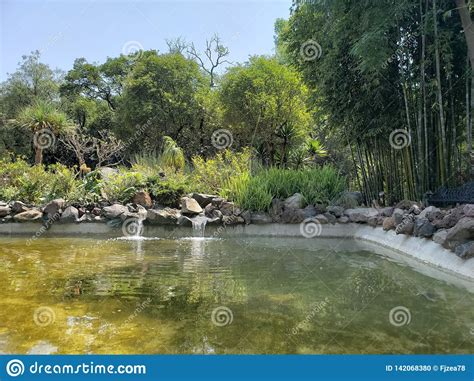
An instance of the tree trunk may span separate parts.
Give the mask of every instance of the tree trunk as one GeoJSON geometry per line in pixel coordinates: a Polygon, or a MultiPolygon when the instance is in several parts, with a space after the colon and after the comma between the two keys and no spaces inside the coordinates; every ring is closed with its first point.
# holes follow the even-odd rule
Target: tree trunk
{"type": "Polygon", "coordinates": [[[465,0],[455,0],[456,6],[458,10],[461,20],[467,45],[469,58],[471,63],[471,67],[474,67],[474,26],[472,20],[470,16],[470,12],[465,0]]]}
{"type": "Polygon", "coordinates": [[[445,121],[443,101],[442,91],[440,62],[439,45],[438,36],[437,19],[437,15],[436,0],[433,0],[433,9],[434,35],[435,55],[437,90],[437,95],[439,107],[440,129],[441,134],[440,149],[440,155],[442,159],[439,163],[440,163],[440,172],[441,184],[444,185],[446,180],[446,167],[445,165],[447,157],[446,156],[446,138],[445,121]]]}
{"type": "Polygon", "coordinates": [[[42,163],[43,156],[42,149],[36,147],[35,150],[35,165],[41,165],[42,163]]]}

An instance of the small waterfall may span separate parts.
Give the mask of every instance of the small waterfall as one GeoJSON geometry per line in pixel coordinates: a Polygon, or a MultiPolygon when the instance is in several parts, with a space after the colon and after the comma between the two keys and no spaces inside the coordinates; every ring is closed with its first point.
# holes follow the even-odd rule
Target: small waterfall
{"type": "Polygon", "coordinates": [[[141,206],[139,206],[138,209],[138,214],[136,230],[134,237],[140,237],[143,232],[144,228],[143,223],[147,216],[147,212],[146,209],[141,206]]]}
{"type": "Polygon", "coordinates": [[[203,216],[197,216],[191,219],[194,235],[200,237],[204,237],[205,229],[208,218],[203,216]]]}

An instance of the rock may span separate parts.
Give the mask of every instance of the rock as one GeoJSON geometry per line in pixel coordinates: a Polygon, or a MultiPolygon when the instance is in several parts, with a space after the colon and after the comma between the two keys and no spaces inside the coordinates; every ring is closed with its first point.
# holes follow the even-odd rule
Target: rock
{"type": "Polygon", "coordinates": [[[316,216],[316,215],[321,213],[315,206],[309,205],[303,209],[303,211],[305,218],[310,218],[316,216]]]}
{"type": "Polygon", "coordinates": [[[441,229],[443,230],[439,230],[433,235],[432,239],[434,242],[444,246],[448,232],[446,229],[441,229]]]}
{"type": "Polygon", "coordinates": [[[43,212],[49,218],[51,218],[58,213],[60,213],[61,209],[63,209],[65,204],[65,200],[63,199],[56,199],[51,201],[44,207],[43,212]]]}
{"type": "Polygon", "coordinates": [[[19,222],[40,221],[42,218],[43,213],[39,210],[35,209],[31,209],[17,214],[13,217],[14,221],[19,222]]]}
{"type": "Polygon", "coordinates": [[[224,216],[239,215],[241,211],[239,210],[241,209],[237,208],[233,202],[226,201],[222,201],[219,207],[219,209],[222,213],[224,216]]]}
{"type": "Polygon", "coordinates": [[[223,224],[226,225],[232,225],[241,224],[245,222],[245,220],[240,216],[230,215],[232,216],[223,216],[222,221],[223,224]]]}
{"type": "Polygon", "coordinates": [[[284,207],[287,208],[299,209],[302,208],[304,200],[303,196],[299,193],[296,193],[294,194],[286,199],[285,199],[284,203],[284,207]]]}
{"type": "Polygon", "coordinates": [[[221,220],[223,216],[222,212],[215,206],[211,204],[209,204],[205,207],[204,212],[206,217],[213,219],[217,219],[221,220]]]}
{"type": "Polygon", "coordinates": [[[327,212],[330,213],[336,217],[339,217],[343,216],[344,212],[344,208],[340,206],[328,206],[327,208],[327,212]]]}
{"type": "Polygon", "coordinates": [[[151,208],[153,205],[151,198],[148,192],[142,191],[138,191],[134,196],[132,200],[133,203],[141,206],[147,208],[151,208]]]}
{"type": "Polygon", "coordinates": [[[468,241],[474,240],[474,218],[465,217],[458,221],[458,222],[453,228],[449,229],[447,235],[445,243],[443,246],[449,248],[453,248],[468,241]]]}
{"type": "Polygon", "coordinates": [[[472,258],[474,257],[474,242],[468,242],[461,245],[460,245],[455,248],[455,254],[459,257],[463,259],[467,259],[472,258]]]}
{"type": "Polygon", "coordinates": [[[164,208],[162,209],[147,209],[147,219],[151,224],[162,225],[176,225],[181,214],[177,209],[169,208],[164,208]]]}
{"type": "Polygon", "coordinates": [[[328,212],[326,212],[322,214],[327,218],[327,219],[330,224],[335,224],[336,222],[336,217],[332,214],[328,212]]]}
{"type": "Polygon", "coordinates": [[[19,201],[14,201],[11,205],[11,211],[16,214],[19,213],[21,213],[30,210],[30,208],[26,206],[23,202],[19,201]]]}
{"type": "Polygon", "coordinates": [[[244,221],[247,225],[251,223],[251,215],[250,211],[245,211],[241,213],[241,217],[242,217],[244,221]]]}
{"type": "Polygon", "coordinates": [[[337,221],[338,222],[342,224],[346,224],[349,223],[350,219],[349,221],[349,217],[346,216],[342,216],[338,218],[337,221]]]}
{"type": "Polygon", "coordinates": [[[379,223],[380,218],[383,218],[380,216],[372,216],[368,218],[367,223],[369,226],[373,227],[377,227],[377,226],[379,223]]]}
{"type": "Polygon", "coordinates": [[[403,219],[401,223],[397,225],[395,230],[397,235],[399,234],[412,235],[414,230],[414,223],[415,217],[411,214],[407,214],[403,219]]]}
{"type": "Polygon", "coordinates": [[[11,208],[9,206],[3,205],[1,206],[0,207],[0,217],[4,217],[10,214],[11,210],[11,208]]]}
{"type": "Polygon", "coordinates": [[[378,215],[378,210],[374,208],[356,208],[354,209],[349,209],[345,210],[344,214],[348,216],[351,222],[363,223],[367,222],[370,217],[374,217],[378,215]]]}
{"type": "Polygon", "coordinates": [[[280,222],[285,223],[293,224],[294,223],[301,223],[305,218],[305,214],[303,210],[304,209],[296,209],[288,207],[285,207],[280,219],[280,222]]]}
{"type": "Polygon", "coordinates": [[[435,233],[436,229],[434,225],[430,223],[430,221],[426,218],[420,218],[418,217],[415,221],[413,234],[417,237],[429,238],[430,237],[435,233]]]}
{"type": "Polygon", "coordinates": [[[277,198],[273,198],[270,211],[270,215],[275,222],[279,222],[281,221],[281,217],[283,213],[285,207],[283,201],[277,198]]]}
{"type": "Polygon", "coordinates": [[[438,229],[443,228],[449,229],[455,226],[464,216],[463,207],[457,207],[448,211],[442,218],[443,219],[436,219],[433,223],[438,229]]]}
{"type": "MultiPolygon", "coordinates": [[[[425,218],[429,219],[429,215],[430,216],[434,215],[440,212],[440,209],[434,206],[430,206],[426,208],[419,214],[419,218],[425,218]]],[[[431,219],[430,221],[432,221],[431,219]]]]}
{"type": "Polygon", "coordinates": [[[319,214],[314,217],[315,221],[316,220],[321,224],[328,224],[329,222],[328,218],[324,215],[323,214],[319,214]]]}
{"type": "Polygon", "coordinates": [[[119,204],[114,204],[110,206],[108,206],[103,208],[103,214],[106,218],[110,219],[119,218],[121,214],[126,213],[129,211],[127,207],[123,205],[119,204]]]}
{"type": "Polygon", "coordinates": [[[385,230],[386,231],[395,229],[397,224],[395,222],[395,218],[393,217],[385,217],[383,221],[383,230],[385,230]]]}
{"type": "Polygon", "coordinates": [[[212,205],[219,207],[220,207],[221,203],[225,201],[226,201],[226,200],[220,197],[216,197],[211,200],[212,205]]]}
{"type": "Polygon", "coordinates": [[[394,209],[392,216],[394,219],[395,225],[399,225],[402,221],[405,214],[405,213],[402,209],[396,208],[398,209],[394,209]]]}
{"type": "Polygon", "coordinates": [[[260,213],[256,212],[258,213],[251,213],[251,223],[258,224],[262,224],[271,223],[272,221],[271,217],[268,214],[264,213],[260,213]]]}
{"type": "Polygon", "coordinates": [[[96,216],[92,219],[96,222],[102,222],[104,221],[104,217],[103,217],[99,215],[96,216]]]}
{"type": "Polygon", "coordinates": [[[466,217],[474,217],[474,204],[465,204],[463,208],[463,212],[466,217]]]}
{"type": "Polygon", "coordinates": [[[195,199],[187,197],[183,197],[182,199],[181,197],[181,213],[187,215],[193,215],[198,214],[203,212],[203,210],[199,204],[195,199]]]}
{"type": "Polygon", "coordinates": [[[219,198],[219,196],[200,193],[193,193],[191,197],[196,200],[201,207],[204,208],[208,205],[211,204],[212,200],[215,199],[219,198]]]}
{"type": "Polygon", "coordinates": [[[417,202],[408,200],[403,200],[401,201],[395,205],[395,208],[398,209],[408,210],[414,206],[416,206],[420,207],[420,206],[417,202]]]}
{"type": "Polygon", "coordinates": [[[94,207],[91,212],[92,214],[96,216],[100,216],[102,211],[101,210],[100,208],[96,207],[94,207]]]}
{"type": "Polygon", "coordinates": [[[380,212],[381,216],[386,217],[390,217],[392,216],[395,209],[396,208],[390,207],[385,207],[387,208],[383,208],[380,212]]]}
{"type": "Polygon", "coordinates": [[[96,216],[95,216],[88,212],[87,212],[81,216],[76,222],[80,223],[84,222],[88,223],[90,222],[94,222],[96,216]]]}
{"type": "Polygon", "coordinates": [[[62,213],[59,221],[62,223],[78,222],[79,218],[79,213],[78,209],[73,206],[69,206],[62,213]]]}

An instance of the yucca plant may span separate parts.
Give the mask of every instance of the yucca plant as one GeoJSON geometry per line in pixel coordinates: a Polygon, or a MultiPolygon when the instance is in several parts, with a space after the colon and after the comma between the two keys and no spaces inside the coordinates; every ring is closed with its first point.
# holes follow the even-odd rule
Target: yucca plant
{"type": "Polygon", "coordinates": [[[73,125],[68,120],[66,114],[58,110],[49,102],[38,101],[34,104],[23,109],[20,113],[17,119],[17,123],[22,127],[25,127],[32,131],[34,135],[35,163],[37,165],[42,163],[43,157],[43,150],[51,147],[54,143],[56,138],[55,135],[59,133],[63,133],[73,129],[73,125]]]}

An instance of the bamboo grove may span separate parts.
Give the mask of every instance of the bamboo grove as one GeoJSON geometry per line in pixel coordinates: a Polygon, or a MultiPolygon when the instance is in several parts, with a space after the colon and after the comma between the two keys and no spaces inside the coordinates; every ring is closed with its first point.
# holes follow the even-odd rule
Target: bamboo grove
{"type": "Polygon", "coordinates": [[[471,66],[460,10],[470,12],[463,0],[371,0],[316,0],[294,2],[290,19],[277,24],[277,51],[281,60],[289,62],[301,70],[313,94],[312,100],[318,111],[324,115],[320,128],[325,130],[326,138],[339,142],[354,162],[354,184],[362,189],[367,200],[377,199],[381,193],[385,194],[389,203],[402,199],[422,199],[427,191],[434,191],[442,186],[451,187],[472,180],[472,102],[474,91],[471,66]],[[303,54],[309,43],[318,54],[314,59],[308,59],[303,54]]]}

